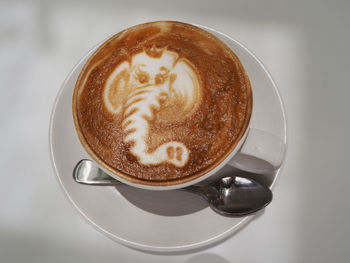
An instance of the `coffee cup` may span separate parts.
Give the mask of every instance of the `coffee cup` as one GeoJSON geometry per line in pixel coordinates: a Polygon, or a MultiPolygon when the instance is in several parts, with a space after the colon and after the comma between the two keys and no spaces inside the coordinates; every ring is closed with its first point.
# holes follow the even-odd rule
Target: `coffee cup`
{"type": "Polygon", "coordinates": [[[223,34],[209,28],[171,21],[162,21],[139,25],[125,30],[113,36],[99,45],[87,61],[78,78],[73,97],[73,117],[78,137],[83,147],[100,168],[119,181],[139,188],[153,190],[166,190],[177,189],[202,182],[218,174],[225,165],[231,165],[243,170],[255,173],[267,173],[278,169],[283,161],[285,145],[281,139],[271,133],[251,127],[251,117],[254,105],[253,96],[254,90],[238,56],[254,56],[242,45],[230,38],[221,39],[223,34]],[[228,46],[236,45],[236,53],[228,46]]]}

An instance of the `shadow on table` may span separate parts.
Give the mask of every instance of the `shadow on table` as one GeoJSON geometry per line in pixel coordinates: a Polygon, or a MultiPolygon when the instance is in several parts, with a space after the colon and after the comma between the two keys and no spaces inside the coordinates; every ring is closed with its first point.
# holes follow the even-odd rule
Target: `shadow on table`
{"type": "Polygon", "coordinates": [[[222,257],[216,254],[210,253],[204,253],[202,254],[198,254],[192,257],[185,262],[188,263],[214,263],[212,262],[219,263],[227,263],[231,262],[222,257]]]}

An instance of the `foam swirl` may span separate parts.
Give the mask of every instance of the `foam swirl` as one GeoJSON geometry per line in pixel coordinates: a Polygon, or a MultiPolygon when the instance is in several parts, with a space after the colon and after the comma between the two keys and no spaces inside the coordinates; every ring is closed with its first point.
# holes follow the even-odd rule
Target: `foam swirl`
{"type": "Polygon", "coordinates": [[[130,151],[138,160],[142,165],[157,165],[166,162],[177,167],[183,167],[187,162],[189,158],[189,150],[184,143],[177,141],[169,141],[158,146],[154,151],[150,152],[154,145],[150,145],[149,136],[149,131],[152,120],[157,119],[164,122],[173,122],[188,118],[196,111],[201,102],[201,88],[199,79],[193,67],[189,61],[181,57],[175,52],[164,49],[159,49],[152,48],[151,50],[139,52],[132,57],[131,62],[125,61],[119,64],[114,70],[107,80],[104,89],[104,103],[109,112],[116,114],[121,114],[123,119],[122,126],[125,134],[123,142],[132,144],[130,151]]]}

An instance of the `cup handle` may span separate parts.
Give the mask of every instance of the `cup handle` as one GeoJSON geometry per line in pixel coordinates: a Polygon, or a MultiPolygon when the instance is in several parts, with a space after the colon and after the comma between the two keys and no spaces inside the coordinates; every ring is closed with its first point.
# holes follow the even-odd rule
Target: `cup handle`
{"type": "Polygon", "coordinates": [[[253,128],[249,128],[248,134],[245,141],[242,146],[240,150],[228,163],[230,165],[245,171],[256,173],[265,173],[272,172],[278,169],[281,165],[284,158],[285,151],[286,147],[285,143],[278,137],[268,132],[253,128]]]}

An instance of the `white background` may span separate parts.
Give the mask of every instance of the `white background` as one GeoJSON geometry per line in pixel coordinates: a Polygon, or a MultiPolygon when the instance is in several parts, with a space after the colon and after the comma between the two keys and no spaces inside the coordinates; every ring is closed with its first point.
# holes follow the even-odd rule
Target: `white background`
{"type": "Polygon", "coordinates": [[[0,262],[179,262],[194,263],[219,262],[349,262],[350,256],[350,204],[349,200],[350,128],[350,87],[349,83],[350,69],[350,1],[344,1],[223,1],[157,0],[139,1],[103,1],[0,1],[0,160],[1,164],[0,187],[0,262]],[[163,255],[140,252],[115,243],[95,230],[82,219],[63,195],[56,181],[50,163],[48,145],[48,132],[50,112],[56,95],[63,80],[78,60],[93,46],[110,35],[130,26],[151,20],[175,20],[206,25],[232,36],[244,44],[264,62],[278,85],[285,104],[288,119],[289,145],[286,162],[276,187],[274,200],[264,213],[230,238],[209,248],[191,253],[163,255]]]}

